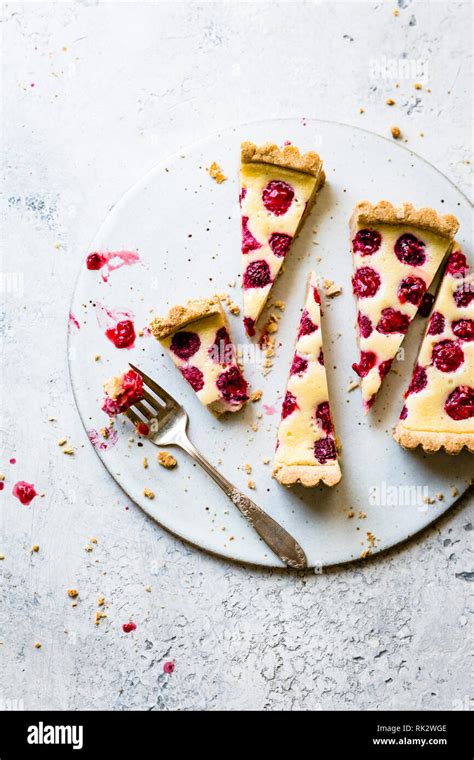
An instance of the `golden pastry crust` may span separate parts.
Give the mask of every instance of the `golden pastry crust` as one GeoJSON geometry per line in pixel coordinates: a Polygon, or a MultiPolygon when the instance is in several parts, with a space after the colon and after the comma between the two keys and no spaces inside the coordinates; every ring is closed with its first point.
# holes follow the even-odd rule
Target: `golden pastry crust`
{"type": "Polygon", "coordinates": [[[253,142],[246,141],[241,144],[241,159],[242,163],[263,163],[275,165],[309,174],[318,178],[318,187],[323,186],[325,179],[325,175],[322,169],[322,161],[318,154],[312,151],[302,154],[296,146],[290,145],[279,148],[276,144],[270,143],[266,143],[258,148],[253,142]]]}
{"type": "Polygon", "coordinates": [[[389,201],[383,200],[374,205],[367,201],[362,201],[355,206],[351,219],[351,229],[358,225],[364,224],[401,224],[425,229],[448,239],[453,239],[459,227],[458,220],[452,215],[441,215],[431,208],[414,208],[412,204],[406,203],[396,207],[389,201]]]}
{"type": "Polygon", "coordinates": [[[218,295],[205,299],[196,299],[188,301],[184,306],[180,305],[172,307],[166,317],[157,317],[150,323],[149,328],[156,339],[161,340],[178,330],[195,321],[213,314],[224,314],[218,295]]]}
{"type": "Polygon", "coordinates": [[[341,479],[341,472],[339,464],[336,460],[334,463],[323,465],[288,465],[277,463],[274,468],[272,474],[281,484],[289,486],[298,483],[306,487],[313,487],[322,482],[329,486],[335,486],[341,479]]]}
{"type": "Polygon", "coordinates": [[[469,451],[474,452],[474,434],[470,433],[452,433],[428,431],[418,431],[405,428],[402,423],[398,423],[394,431],[393,436],[398,443],[405,448],[413,449],[420,445],[426,453],[439,451],[442,447],[449,454],[455,455],[460,453],[465,446],[469,451]]]}

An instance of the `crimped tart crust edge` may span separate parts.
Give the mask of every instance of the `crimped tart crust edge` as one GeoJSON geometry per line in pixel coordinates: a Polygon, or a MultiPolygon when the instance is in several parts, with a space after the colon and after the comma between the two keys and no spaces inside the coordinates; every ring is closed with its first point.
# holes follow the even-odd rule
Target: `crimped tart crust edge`
{"type": "Polygon", "coordinates": [[[435,452],[443,448],[449,454],[455,455],[460,453],[465,446],[469,451],[474,452],[474,434],[470,433],[461,433],[457,434],[431,431],[417,431],[406,428],[399,422],[393,433],[394,438],[403,448],[413,449],[420,445],[426,453],[435,452]]]}
{"type": "Polygon", "coordinates": [[[312,151],[302,154],[296,146],[290,145],[279,148],[276,144],[268,142],[259,147],[252,142],[246,141],[241,144],[241,163],[264,163],[279,166],[309,174],[319,179],[318,186],[321,187],[325,180],[325,175],[322,169],[322,161],[320,157],[316,152],[312,151]]]}
{"type": "Polygon", "coordinates": [[[149,328],[156,339],[162,340],[183,327],[193,322],[213,314],[223,314],[226,322],[225,314],[218,296],[214,296],[206,299],[196,299],[190,300],[184,305],[177,305],[172,307],[166,317],[155,317],[149,325],[149,328]]]}
{"type": "Polygon", "coordinates": [[[278,463],[275,465],[272,473],[273,477],[283,485],[292,485],[300,482],[303,486],[310,487],[315,486],[322,481],[328,486],[336,485],[340,481],[342,476],[339,464],[340,463],[336,462],[330,465],[289,465],[278,463]]]}
{"type": "Polygon", "coordinates": [[[368,201],[361,201],[354,208],[350,221],[351,229],[360,224],[383,224],[408,225],[428,230],[450,240],[453,239],[459,227],[459,221],[452,215],[440,215],[433,209],[428,207],[416,208],[410,203],[405,203],[395,207],[390,201],[383,200],[374,205],[368,201]]]}

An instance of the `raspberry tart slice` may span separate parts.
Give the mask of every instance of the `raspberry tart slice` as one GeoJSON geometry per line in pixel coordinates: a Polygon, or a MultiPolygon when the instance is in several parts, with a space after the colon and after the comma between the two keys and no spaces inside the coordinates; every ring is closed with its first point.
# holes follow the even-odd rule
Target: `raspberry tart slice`
{"type": "Polygon", "coordinates": [[[410,384],[405,394],[406,401],[393,437],[405,448],[414,448],[420,445],[427,453],[444,448],[449,454],[458,454],[464,446],[474,452],[474,273],[469,272],[466,258],[455,243],[454,249],[449,258],[421,347],[410,384]]]}
{"type": "Polygon", "coordinates": [[[104,388],[106,395],[101,408],[105,412],[111,417],[115,416],[128,410],[129,407],[143,399],[143,382],[141,377],[135,370],[131,369],[121,375],[112,377],[104,383],[104,388]]]}
{"type": "Polygon", "coordinates": [[[294,146],[288,145],[282,148],[270,143],[258,147],[250,142],[244,142],[241,147],[240,192],[242,238],[242,273],[244,323],[248,335],[255,335],[255,325],[263,309],[273,284],[279,273],[293,240],[298,233],[315,200],[316,193],[326,180],[320,157],[314,151],[303,154],[294,146]]]}
{"type": "Polygon", "coordinates": [[[151,332],[158,339],[182,374],[196,393],[201,402],[217,414],[239,411],[248,399],[247,384],[237,363],[228,322],[218,296],[207,299],[190,300],[185,306],[174,306],[166,317],[154,319],[150,325],[151,332]]]}
{"type": "Polygon", "coordinates": [[[359,361],[353,364],[354,371],[359,375],[365,412],[371,407],[384,378],[388,372],[407,331],[433,278],[452,244],[458,225],[456,218],[450,215],[440,215],[430,208],[415,209],[410,203],[396,207],[386,200],[374,205],[364,200],[355,207],[350,222],[354,270],[352,285],[357,304],[357,328],[360,353],[359,361]]]}
{"type": "Polygon", "coordinates": [[[321,481],[330,487],[340,481],[341,475],[337,454],[337,448],[330,411],[321,329],[321,301],[316,285],[316,277],[313,271],[309,279],[304,309],[300,321],[295,349],[282,410],[273,465],[273,476],[283,485],[291,485],[298,482],[307,487],[315,486],[321,481]]]}

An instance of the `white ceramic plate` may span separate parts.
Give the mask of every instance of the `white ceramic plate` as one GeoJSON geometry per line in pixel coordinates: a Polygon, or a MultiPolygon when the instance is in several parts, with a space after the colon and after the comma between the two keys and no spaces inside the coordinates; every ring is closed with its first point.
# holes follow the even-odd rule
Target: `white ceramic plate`
{"type": "MultiPolygon", "coordinates": [[[[113,207],[88,251],[138,251],[141,262],[112,271],[105,282],[100,271],[89,271],[83,263],[71,307],[69,354],[72,383],[80,415],[88,431],[101,429],[108,421],[100,407],[103,380],[125,369],[130,360],[155,378],[185,406],[190,416],[189,437],[223,473],[287,528],[303,546],[311,566],[318,567],[353,560],[369,547],[373,553],[398,543],[426,526],[454,503],[456,490],[462,494],[472,470],[472,460],[466,452],[455,458],[441,453],[430,456],[402,450],[389,435],[402,406],[402,395],[410,378],[423,324],[418,316],[405,342],[405,359],[395,364],[368,419],[363,416],[359,391],[347,392],[357,354],[354,329],[355,309],[350,287],[351,265],[348,237],[348,218],[355,203],[361,199],[407,201],[457,215],[460,222],[459,241],[466,251],[471,209],[465,196],[437,170],[397,143],[353,127],[334,123],[291,119],[255,123],[210,137],[155,168],[113,207]],[[275,286],[273,296],[287,302],[277,337],[277,355],[272,371],[264,378],[259,363],[246,363],[246,375],[253,389],[262,388],[263,398],[239,413],[217,421],[202,405],[152,337],[138,337],[134,349],[116,349],[103,333],[109,318],[104,310],[132,313],[137,330],[149,324],[152,308],[158,315],[189,298],[227,291],[240,305],[240,233],[237,178],[239,146],[243,138],[258,142],[291,140],[303,150],[316,149],[323,159],[328,180],[287,260],[285,270],[275,286]],[[326,304],[323,327],[332,412],[342,448],[343,479],[336,488],[285,489],[271,478],[271,464],[263,465],[264,458],[272,458],[278,419],[309,269],[343,286],[343,294],[326,304]],[[216,160],[229,179],[218,185],[205,170],[216,160]],[[257,489],[248,492],[244,463],[250,463],[257,489]],[[368,532],[376,539],[371,548],[368,532]]],[[[232,559],[280,568],[281,564],[214,484],[183,452],[175,450],[180,464],[175,471],[166,471],[156,463],[157,448],[147,441],[129,440],[133,432],[127,423],[118,423],[115,446],[110,439],[96,451],[114,479],[145,512],[170,531],[206,550],[232,559]],[[143,497],[144,486],[156,492],[154,501],[143,497]],[[149,469],[143,468],[143,456],[148,457],[149,469]]],[[[230,317],[235,342],[246,343],[240,318],[230,317]]]]}

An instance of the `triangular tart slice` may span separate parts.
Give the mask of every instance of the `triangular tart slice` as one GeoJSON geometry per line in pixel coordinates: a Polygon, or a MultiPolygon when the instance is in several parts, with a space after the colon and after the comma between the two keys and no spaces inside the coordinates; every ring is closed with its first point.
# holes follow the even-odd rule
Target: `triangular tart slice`
{"type": "Polygon", "coordinates": [[[386,200],[374,205],[364,200],[355,207],[350,222],[350,228],[354,270],[352,285],[357,304],[357,330],[361,358],[352,367],[361,379],[360,383],[365,412],[371,407],[384,378],[387,374],[423,297],[452,243],[459,224],[453,215],[440,215],[431,208],[415,209],[410,203],[396,207],[386,200]]]}
{"type": "Polygon", "coordinates": [[[183,306],[174,306],[165,318],[155,318],[150,325],[151,332],[160,342],[184,377],[196,393],[200,401],[212,411],[218,414],[238,411],[248,399],[247,383],[237,362],[228,322],[218,296],[209,298],[190,300],[183,306]]]}
{"type": "Polygon", "coordinates": [[[299,325],[295,349],[282,410],[273,465],[273,476],[284,485],[299,483],[309,487],[317,485],[321,481],[330,486],[337,484],[342,477],[338,461],[337,448],[330,410],[328,388],[324,360],[321,326],[321,301],[314,272],[311,272],[309,279],[305,304],[299,325]]]}
{"type": "Polygon", "coordinates": [[[464,446],[474,452],[474,273],[469,271],[466,257],[455,243],[447,264],[442,282],[435,302],[410,383],[405,395],[406,401],[393,437],[405,448],[414,448],[420,445],[427,453],[444,448],[449,454],[458,454],[464,446]]]}
{"type": "Polygon", "coordinates": [[[255,325],[260,315],[290,247],[314,201],[318,190],[324,184],[325,176],[320,158],[314,151],[303,154],[294,146],[288,144],[282,148],[270,143],[258,147],[250,142],[244,142],[241,147],[240,192],[242,238],[242,264],[243,314],[246,333],[251,336],[255,334],[255,325]]]}

